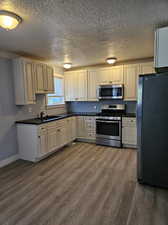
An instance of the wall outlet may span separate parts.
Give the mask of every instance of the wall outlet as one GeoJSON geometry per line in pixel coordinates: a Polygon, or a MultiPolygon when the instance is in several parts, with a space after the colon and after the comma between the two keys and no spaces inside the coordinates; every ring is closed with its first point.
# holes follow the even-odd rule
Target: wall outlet
{"type": "Polygon", "coordinates": [[[97,109],[97,106],[95,105],[92,107],[95,109],[97,109]]]}

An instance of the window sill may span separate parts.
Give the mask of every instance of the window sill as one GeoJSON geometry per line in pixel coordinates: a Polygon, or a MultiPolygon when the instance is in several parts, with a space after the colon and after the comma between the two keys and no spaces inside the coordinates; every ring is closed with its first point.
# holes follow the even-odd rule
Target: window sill
{"type": "Polygon", "coordinates": [[[47,109],[54,109],[61,108],[65,108],[65,103],[57,105],[49,105],[51,106],[47,105],[46,108],[47,109]]]}

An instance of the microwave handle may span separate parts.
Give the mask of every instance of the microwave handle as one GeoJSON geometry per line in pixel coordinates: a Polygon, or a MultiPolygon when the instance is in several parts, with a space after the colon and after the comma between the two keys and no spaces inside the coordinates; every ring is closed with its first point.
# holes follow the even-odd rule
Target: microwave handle
{"type": "Polygon", "coordinates": [[[100,98],[99,93],[100,91],[100,87],[97,87],[96,92],[96,96],[98,100],[100,98]]]}

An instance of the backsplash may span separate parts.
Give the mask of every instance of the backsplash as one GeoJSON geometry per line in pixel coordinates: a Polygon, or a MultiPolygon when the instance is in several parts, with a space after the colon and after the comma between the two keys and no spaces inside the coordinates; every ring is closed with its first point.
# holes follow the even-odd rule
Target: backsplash
{"type": "Polygon", "coordinates": [[[67,108],[68,112],[100,112],[102,104],[126,104],[126,112],[129,113],[136,113],[136,101],[131,101],[113,100],[100,100],[102,101],[88,102],[67,102],[67,108]]]}
{"type": "Polygon", "coordinates": [[[40,113],[42,111],[49,115],[54,115],[66,113],[66,108],[65,106],[59,107],[53,107],[47,108],[45,100],[46,100],[44,95],[36,95],[36,104],[25,106],[16,106],[17,113],[16,116],[16,120],[23,120],[37,117],[40,113]]]}

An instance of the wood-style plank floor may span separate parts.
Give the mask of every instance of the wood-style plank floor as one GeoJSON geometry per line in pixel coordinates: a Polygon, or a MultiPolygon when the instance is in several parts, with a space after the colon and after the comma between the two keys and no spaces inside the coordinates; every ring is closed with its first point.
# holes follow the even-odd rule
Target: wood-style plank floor
{"type": "Polygon", "coordinates": [[[76,143],[58,152],[46,159],[36,164],[19,160],[8,166],[0,169],[0,225],[96,225],[168,225],[168,190],[164,190],[146,186],[139,185],[136,180],[136,150],[122,150],[85,143],[76,143]]]}

